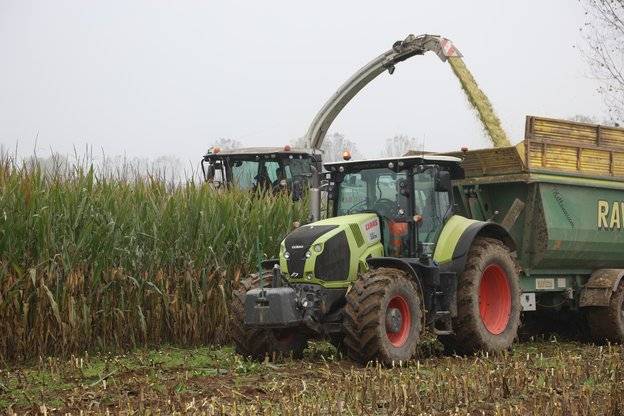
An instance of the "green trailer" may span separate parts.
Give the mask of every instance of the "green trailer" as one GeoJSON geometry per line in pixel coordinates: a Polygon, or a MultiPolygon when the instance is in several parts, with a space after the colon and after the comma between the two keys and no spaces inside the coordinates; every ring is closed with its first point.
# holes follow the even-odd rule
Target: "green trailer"
{"type": "MultiPolygon", "coordinates": [[[[587,314],[592,332],[597,337],[606,337],[616,341],[616,330],[603,333],[606,323],[597,321],[609,319],[608,308],[624,274],[624,129],[528,116],[526,121],[525,138],[518,146],[458,152],[452,154],[462,158],[465,178],[454,182],[455,200],[458,204],[458,213],[468,218],[499,223],[509,232],[515,244],[520,271],[523,311],[539,311],[584,310],[587,314]]],[[[615,323],[623,326],[624,311],[619,311],[615,323]]]]}

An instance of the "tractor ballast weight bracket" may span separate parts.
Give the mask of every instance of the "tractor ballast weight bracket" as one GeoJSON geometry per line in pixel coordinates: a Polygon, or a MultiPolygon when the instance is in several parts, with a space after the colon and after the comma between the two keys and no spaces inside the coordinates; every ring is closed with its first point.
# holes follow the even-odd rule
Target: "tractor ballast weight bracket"
{"type": "Polygon", "coordinates": [[[274,288],[258,288],[250,290],[246,293],[245,300],[245,324],[258,327],[279,327],[279,328],[296,326],[302,323],[303,317],[303,311],[297,306],[298,300],[295,290],[289,287],[276,287],[274,288]]]}

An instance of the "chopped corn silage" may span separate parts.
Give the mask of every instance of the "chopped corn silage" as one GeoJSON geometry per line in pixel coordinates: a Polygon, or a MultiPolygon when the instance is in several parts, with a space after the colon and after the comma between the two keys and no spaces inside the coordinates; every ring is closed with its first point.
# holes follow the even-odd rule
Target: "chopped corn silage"
{"type": "Polygon", "coordinates": [[[448,61],[454,73],[460,82],[461,86],[467,97],[470,103],[476,111],[486,131],[495,147],[501,147],[512,146],[506,134],[501,125],[500,119],[496,115],[490,102],[486,95],[479,87],[471,73],[466,66],[463,60],[459,57],[449,57],[448,61]]]}

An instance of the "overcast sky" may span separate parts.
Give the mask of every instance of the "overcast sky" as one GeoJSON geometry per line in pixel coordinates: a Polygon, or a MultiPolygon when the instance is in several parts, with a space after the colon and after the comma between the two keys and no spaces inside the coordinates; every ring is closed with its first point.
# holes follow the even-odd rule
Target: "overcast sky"
{"type": "MultiPolygon", "coordinates": [[[[584,10],[577,0],[473,1],[278,1],[40,0],[0,0],[0,144],[29,155],[36,146],[40,155],[52,149],[63,154],[90,145],[111,155],[147,156],[174,155],[184,160],[200,158],[213,140],[221,137],[238,139],[247,145],[281,145],[303,135],[316,112],[337,87],[361,66],[410,33],[433,33],[452,38],[483,90],[487,93],[514,143],[522,138],[526,114],[565,118],[577,114],[602,117],[604,109],[583,60],[574,45],[580,44],[579,27],[584,23],[584,10]]],[[[383,74],[358,95],[335,121],[330,131],[342,133],[370,157],[378,153],[383,139],[402,133],[424,140],[426,150],[453,150],[465,145],[474,148],[489,145],[449,66],[430,54],[399,64],[394,75],[383,74]]]]}

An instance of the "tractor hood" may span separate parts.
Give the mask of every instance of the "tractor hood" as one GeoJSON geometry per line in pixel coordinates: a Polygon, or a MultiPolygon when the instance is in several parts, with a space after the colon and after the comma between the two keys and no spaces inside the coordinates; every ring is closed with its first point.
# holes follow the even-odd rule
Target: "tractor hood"
{"type": "Polygon", "coordinates": [[[361,255],[373,246],[381,247],[380,241],[381,237],[380,222],[378,216],[374,213],[362,213],[337,217],[319,221],[299,227],[288,235],[281,244],[280,251],[280,267],[289,280],[301,280],[309,282],[344,282],[354,276],[357,272],[361,255]]]}

